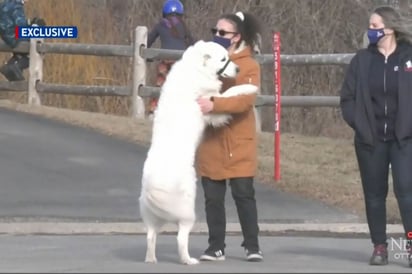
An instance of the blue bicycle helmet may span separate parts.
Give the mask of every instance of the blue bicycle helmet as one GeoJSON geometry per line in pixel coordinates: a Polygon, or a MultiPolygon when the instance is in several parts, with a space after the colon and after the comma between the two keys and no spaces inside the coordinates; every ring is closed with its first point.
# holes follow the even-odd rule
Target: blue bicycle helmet
{"type": "Polygon", "coordinates": [[[178,14],[183,15],[184,11],[184,7],[182,3],[178,0],[168,0],[164,2],[163,9],[163,15],[166,15],[174,13],[178,14]]]}

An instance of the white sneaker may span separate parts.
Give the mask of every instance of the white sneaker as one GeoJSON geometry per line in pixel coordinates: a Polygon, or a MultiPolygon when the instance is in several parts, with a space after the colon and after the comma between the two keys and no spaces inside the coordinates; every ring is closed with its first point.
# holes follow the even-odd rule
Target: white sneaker
{"type": "Polygon", "coordinates": [[[260,250],[258,251],[248,251],[246,248],[246,253],[247,261],[252,262],[261,262],[263,259],[263,254],[260,250]]]}
{"type": "Polygon", "coordinates": [[[200,261],[223,261],[225,260],[225,256],[223,251],[222,250],[218,250],[214,252],[208,251],[207,251],[202,255],[199,257],[200,261]]]}

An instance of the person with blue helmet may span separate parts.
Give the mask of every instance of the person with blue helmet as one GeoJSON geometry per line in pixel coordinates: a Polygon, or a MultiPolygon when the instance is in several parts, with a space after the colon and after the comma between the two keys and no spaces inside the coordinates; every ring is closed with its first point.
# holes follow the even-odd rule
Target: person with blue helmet
{"type": "Polygon", "coordinates": [[[163,16],[174,13],[182,15],[184,14],[184,7],[182,3],[180,1],[176,0],[169,0],[165,2],[163,6],[163,16]]]}
{"type": "MultiPolygon", "coordinates": [[[[178,0],[168,0],[164,2],[162,10],[162,18],[153,28],[148,34],[147,47],[151,47],[159,37],[160,39],[160,48],[164,49],[179,50],[184,50],[194,43],[194,39],[186,25],[183,19],[184,11],[184,5],[178,0]]],[[[156,86],[162,86],[169,71],[174,62],[173,60],[161,60],[157,67],[157,71],[156,86]]],[[[157,98],[152,98],[149,108],[149,115],[153,113],[157,105],[157,98]]]]}

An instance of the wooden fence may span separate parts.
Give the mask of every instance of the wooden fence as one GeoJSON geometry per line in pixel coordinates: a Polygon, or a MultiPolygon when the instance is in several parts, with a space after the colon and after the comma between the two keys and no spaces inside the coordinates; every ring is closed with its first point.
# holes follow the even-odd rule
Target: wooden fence
{"type": "MultiPolygon", "coordinates": [[[[28,91],[28,104],[41,105],[40,93],[74,94],[81,95],[93,95],[132,96],[132,116],[143,119],[145,115],[145,106],[143,102],[143,97],[158,96],[159,88],[146,85],[147,68],[146,59],[171,59],[175,60],[181,57],[183,51],[147,48],[147,41],[148,29],[144,26],[139,26],[135,29],[133,44],[127,45],[85,44],[63,43],[48,43],[41,39],[33,39],[29,42],[22,43],[13,50],[4,44],[0,42],[0,51],[30,53],[30,61],[28,81],[12,82],[0,81],[0,90],[7,91],[28,91]],[[125,86],[72,85],[49,83],[43,82],[43,57],[46,53],[103,56],[112,56],[133,58],[132,76],[132,84],[125,86]]],[[[341,65],[348,64],[354,54],[317,54],[315,55],[281,55],[281,65],[341,65]]],[[[338,106],[339,100],[338,96],[281,96],[282,106],[338,106]]],[[[274,96],[266,95],[260,95],[257,100],[256,106],[274,106],[274,96]]],[[[262,54],[257,56],[257,61],[261,64],[273,64],[273,54],[262,54]]]]}

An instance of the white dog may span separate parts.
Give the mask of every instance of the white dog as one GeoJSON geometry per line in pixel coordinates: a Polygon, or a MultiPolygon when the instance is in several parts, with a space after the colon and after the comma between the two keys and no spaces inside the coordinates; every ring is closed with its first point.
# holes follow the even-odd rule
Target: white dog
{"type": "MultiPolygon", "coordinates": [[[[151,145],[143,169],[141,194],[139,199],[141,216],[147,228],[147,248],[145,261],[152,263],[157,262],[155,251],[157,234],[165,223],[176,223],[178,227],[177,241],[180,260],[183,264],[197,264],[199,260],[190,257],[188,249],[189,235],[195,221],[196,175],[194,167],[195,153],[207,122],[213,123],[213,114],[206,121],[196,100],[201,96],[218,96],[222,84],[217,77],[235,77],[238,70],[237,66],[229,59],[228,52],[221,46],[213,42],[199,41],[184,52],[182,58],[173,65],[163,86],[154,118],[151,145]]],[[[250,88],[238,88],[238,94],[256,92],[257,87],[245,84],[250,88]]],[[[219,124],[226,123],[225,119],[230,119],[229,115],[217,115],[214,117],[220,120],[219,124]]],[[[235,95],[236,91],[231,91],[231,95],[235,95]]]]}

